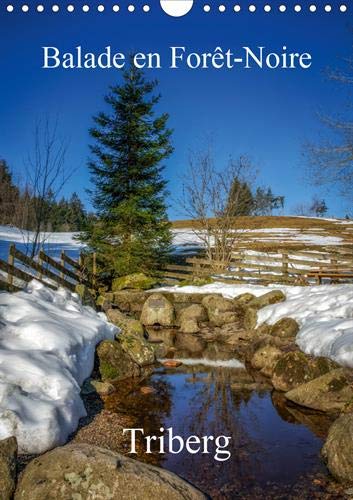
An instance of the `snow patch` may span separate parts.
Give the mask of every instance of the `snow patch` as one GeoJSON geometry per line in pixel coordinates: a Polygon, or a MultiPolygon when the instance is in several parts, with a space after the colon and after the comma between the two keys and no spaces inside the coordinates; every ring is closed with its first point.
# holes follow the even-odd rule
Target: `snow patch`
{"type": "Polygon", "coordinates": [[[105,338],[112,339],[117,331],[115,326],[107,322],[105,315],[81,304],[78,296],[63,289],[56,291],[49,290],[34,280],[25,290],[14,294],[0,292],[0,440],[13,435],[17,437],[20,453],[42,453],[51,448],[65,443],[69,434],[76,429],[79,419],[87,414],[80,396],[80,386],[93,370],[95,345],[105,338]]]}

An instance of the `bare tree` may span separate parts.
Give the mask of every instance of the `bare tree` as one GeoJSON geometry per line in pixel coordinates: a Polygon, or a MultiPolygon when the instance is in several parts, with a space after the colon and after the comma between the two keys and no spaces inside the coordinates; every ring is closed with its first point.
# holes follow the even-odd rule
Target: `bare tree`
{"type": "MultiPolygon", "coordinates": [[[[331,117],[320,115],[321,122],[325,125],[330,137],[324,140],[319,145],[310,143],[305,145],[305,151],[308,161],[308,169],[309,177],[313,184],[319,186],[326,185],[331,187],[335,186],[348,201],[351,204],[353,200],[353,137],[352,102],[348,102],[347,109],[340,114],[331,117]]],[[[353,86],[353,56],[346,60],[347,68],[346,72],[340,71],[330,71],[328,76],[330,80],[336,82],[342,86],[353,86]]]]}
{"type": "Polygon", "coordinates": [[[67,148],[67,142],[58,137],[58,120],[52,123],[47,116],[45,119],[37,122],[34,132],[34,136],[33,149],[28,156],[26,164],[27,181],[25,191],[29,195],[23,199],[27,199],[30,206],[23,208],[23,213],[31,214],[34,228],[32,236],[28,238],[29,252],[33,258],[46,240],[45,231],[49,229],[46,225],[48,201],[55,199],[73,174],[73,169],[67,169],[65,161],[67,148]]]}
{"type": "Polygon", "coordinates": [[[193,221],[192,230],[204,247],[207,259],[214,262],[214,269],[227,267],[230,262],[235,243],[240,234],[236,230],[238,217],[234,217],[234,213],[243,213],[240,206],[243,202],[243,183],[254,177],[254,171],[250,161],[247,157],[243,156],[236,161],[230,159],[227,165],[221,170],[217,169],[210,151],[191,156],[188,170],[183,179],[183,196],[179,203],[184,212],[193,221]],[[234,179],[238,180],[238,192],[235,187],[234,179]],[[230,197],[231,187],[232,192],[230,197]]]}

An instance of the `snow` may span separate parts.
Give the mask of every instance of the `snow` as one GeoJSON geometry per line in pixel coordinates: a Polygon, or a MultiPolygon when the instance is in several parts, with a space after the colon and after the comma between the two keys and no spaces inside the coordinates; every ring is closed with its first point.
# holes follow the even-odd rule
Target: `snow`
{"type": "Polygon", "coordinates": [[[79,419],[86,414],[80,395],[80,386],[93,370],[95,345],[105,338],[112,339],[117,331],[116,327],[107,322],[104,315],[82,305],[78,296],[63,289],[56,291],[49,290],[34,280],[26,290],[14,294],[0,293],[0,440],[12,435],[17,437],[21,453],[41,453],[55,446],[65,443],[69,434],[76,429],[79,419]]]}
{"type": "Polygon", "coordinates": [[[161,289],[177,293],[219,293],[228,298],[233,298],[243,293],[251,293],[255,296],[259,296],[273,290],[282,290],[286,296],[286,301],[268,306],[259,310],[258,317],[258,325],[265,323],[272,324],[285,317],[293,317],[298,323],[300,328],[296,341],[301,350],[309,354],[328,357],[342,365],[353,368],[353,285],[349,284],[335,285],[305,286],[294,286],[272,285],[267,286],[257,285],[239,285],[219,283],[215,283],[203,286],[167,287],[161,289]]]}
{"type": "MultiPolygon", "coordinates": [[[[78,258],[80,251],[84,246],[81,242],[77,240],[78,233],[67,232],[53,233],[46,233],[42,232],[40,236],[41,245],[47,254],[55,258],[60,256],[61,251],[64,251],[73,258],[78,258]]],[[[26,254],[34,239],[34,233],[29,231],[23,230],[10,226],[0,226],[0,258],[6,261],[8,254],[10,243],[15,243],[17,248],[26,254]]]]}

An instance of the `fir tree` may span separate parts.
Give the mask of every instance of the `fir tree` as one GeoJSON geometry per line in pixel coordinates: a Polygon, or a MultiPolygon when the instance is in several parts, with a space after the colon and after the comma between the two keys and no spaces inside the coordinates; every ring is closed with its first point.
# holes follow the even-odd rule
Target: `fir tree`
{"type": "Polygon", "coordinates": [[[229,193],[227,208],[228,215],[233,217],[250,215],[253,209],[254,205],[254,200],[252,192],[250,187],[248,183],[239,179],[238,177],[235,177],[232,183],[229,193]]]}
{"type": "Polygon", "coordinates": [[[165,199],[166,193],[166,182],[162,177],[163,166],[161,162],[170,155],[173,149],[170,142],[171,130],[167,128],[168,114],[155,115],[154,109],[161,97],[154,94],[157,81],[146,81],[142,72],[131,64],[129,69],[123,73],[123,81],[121,85],[111,87],[105,101],[110,107],[110,113],[100,113],[94,119],[95,127],[90,130],[91,137],[95,140],[95,144],[90,148],[94,158],[88,163],[94,188],[91,195],[99,220],[88,227],[83,239],[96,251],[101,269],[114,275],[122,275],[143,270],[147,272],[155,268],[167,258],[171,240],[170,227],[167,219],[165,199]]]}

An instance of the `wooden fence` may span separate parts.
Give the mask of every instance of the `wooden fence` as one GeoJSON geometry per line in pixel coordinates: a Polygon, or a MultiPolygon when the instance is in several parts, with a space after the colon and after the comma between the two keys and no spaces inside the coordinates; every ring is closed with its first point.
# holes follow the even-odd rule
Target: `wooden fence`
{"type": "Polygon", "coordinates": [[[224,263],[196,257],[187,258],[184,265],[167,265],[162,273],[169,283],[197,278],[213,277],[220,281],[231,283],[245,282],[267,284],[272,283],[307,284],[315,280],[321,284],[321,273],[329,282],[348,281],[353,281],[353,248],[345,247],[326,247],[319,250],[302,250],[290,249],[285,251],[279,250],[275,252],[260,252],[243,248],[233,252],[231,263],[225,267],[224,263]]]}
{"type": "Polygon", "coordinates": [[[95,256],[93,253],[93,272],[89,273],[85,265],[85,259],[81,254],[78,261],[71,258],[62,251],[59,262],[41,250],[37,259],[33,259],[28,256],[19,250],[12,244],[9,249],[8,261],[0,260],[0,290],[17,291],[24,287],[27,283],[35,279],[52,289],[56,289],[61,286],[71,291],[75,291],[77,284],[84,284],[91,288],[95,288],[95,256]]]}

